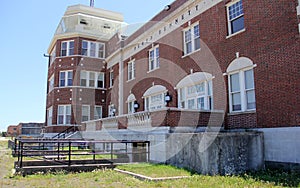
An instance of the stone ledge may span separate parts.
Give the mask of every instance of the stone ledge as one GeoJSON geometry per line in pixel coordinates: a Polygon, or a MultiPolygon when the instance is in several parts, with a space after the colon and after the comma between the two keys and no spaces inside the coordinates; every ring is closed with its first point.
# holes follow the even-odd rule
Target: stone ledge
{"type": "Polygon", "coordinates": [[[140,180],[145,181],[157,181],[172,180],[186,178],[192,177],[190,176],[180,176],[170,177],[166,177],[154,178],[131,172],[122,170],[115,168],[114,169],[115,171],[125,174],[130,175],[140,180]]]}

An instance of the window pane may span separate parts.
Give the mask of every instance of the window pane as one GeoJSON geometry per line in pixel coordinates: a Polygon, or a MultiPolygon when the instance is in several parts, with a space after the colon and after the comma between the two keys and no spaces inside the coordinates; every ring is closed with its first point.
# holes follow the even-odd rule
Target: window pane
{"type": "Polygon", "coordinates": [[[204,109],[204,97],[200,97],[202,98],[198,98],[197,101],[197,109],[204,109]]]}
{"type": "Polygon", "coordinates": [[[82,86],[86,86],[87,83],[86,82],[87,72],[85,71],[81,71],[80,74],[80,85],[82,86]]]}
{"type": "Polygon", "coordinates": [[[92,57],[96,57],[96,43],[92,42],[90,44],[90,56],[92,57]]]}
{"type": "Polygon", "coordinates": [[[72,86],[73,85],[73,81],[72,83],[73,79],[73,73],[74,72],[70,71],[68,73],[68,86],[72,86]]]}
{"type": "Polygon", "coordinates": [[[61,47],[61,56],[66,56],[67,48],[67,42],[62,42],[61,47]]]}
{"type": "Polygon", "coordinates": [[[89,75],[89,87],[95,87],[95,73],[94,72],[90,72],[89,75]]]}
{"type": "Polygon", "coordinates": [[[66,113],[67,115],[71,115],[71,106],[66,106],[66,113]]]}
{"type": "Polygon", "coordinates": [[[87,56],[88,42],[86,41],[82,41],[82,48],[81,55],[83,55],[87,56]]]}
{"type": "Polygon", "coordinates": [[[244,29],[244,16],[242,16],[232,21],[231,24],[232,33],[235,33],[243,29],[244,29]]]}
{"type": "Polygon", "coordinates": [[[232,94],[232,109],[233,111],[237,111],[241,110],[241,98],[240,93],[236,93],[232,94]]]}
{"type": "Polygon", "coordinates": [[[205,86],[204,82],[195,86],[196,88],[197,93],[200,94],[205,92],[205,86]]]}
{"type": "Polygon", "coordinates": [[[251,70],[245,71],[245,89],[254,89],[254,80],[253,69],[251,70]]]}
{"type": "Polygon", "coordinates": [[[99,73],[98,76],[97,80],[98,79],[97,83],[97,87],[100,88],[104,88],[104,74],[103,73],[99,73]]]}
{"type": "Polygon", "coordinates": [[[189,101],[188,99],[188,109],[195,109],[195,100],[194,99],[190,99],[189,101]]]}
{"type": "Polygon", "coordinates": [[[66,118],[66,124],[71,124],[71,115],[67,115],[66,118]]]}
{"type": "Polygon", "coordinates": [[[230,75],[231,92],[235,92],[240,91],[239,75],[239,74],[240,73],[238,73],[230,75]]]}
{"type": "Polygon", "coordinates": [[[65,72],[60,72],[60,84],[58,84],[62,87],[65,86],[65,72]]]}
{"type": "Polygon", "coordinates": [[[256,108],[255,99],[255,94],[254,90],[250,90],[252,91],[248,91],[246,92],[247,102],[247,109],[254,109],[256,108]]]}
{"type": "Polygon", "coordinates": [[[58,106],[58,113],[59,115],[63,115],[64,113],[64,106],[58,106]]]}
{"type": "Polygon", "coordinates": [[[74,55],[74,41],[70,41],[69,44],[69,55],[74,55]]]}
{"type": "Polygon", "coordinates": [[[104,44],[100,43],[98,45],[98,57],[100,58],[104,58],[104,44]]]}
{"type": "Polygon", "coordinates": [[[64,124],[64,116],[63,115],[59,115],[58,118],[58,124],[64,124]]]}
{"type": "Polygon", "coordinates": [[[102,107],[100,106],[96,106],[95,108],[94,115],[94,119],[98,119],[102,118],[102,107]]]}
{"type": "Polygon", "coordinates": [[[156,48],[156,67],[157,69],[160,65],[159,56],[159,48],[156,48]]]}

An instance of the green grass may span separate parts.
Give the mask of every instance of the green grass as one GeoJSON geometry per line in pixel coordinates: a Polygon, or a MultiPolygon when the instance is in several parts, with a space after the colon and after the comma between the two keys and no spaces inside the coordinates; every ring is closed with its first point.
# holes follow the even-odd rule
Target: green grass
{"type": "Polygon", "coordinates": [[[173,166],[167,165],[152,164],[146,163],[141,163],[139,164],[132,164],[120,165],[116,168],[123,170],[128,171],[139,174],[154,178],[162,177],[166,177],[185,176],[190,176],[191,174],[192,173],[186,170],[177,168],[173,166]]]}
{"type": "Polygon", "coordinates": [[[157,182],[143,181],[137,179],[129,175],[125,175],[112,170],[97,170],[92,172],[74,173],[67,173],[63,172],[40,174],[30,175],[25,177],[13,175],[11,175],[14,159],[11,155],[11,151],[7,150],[7,142],[0,141],[0,188],[20,187],[29,188],[33,187],[44,188],[52,187],[55,188],[62,187],[60,188],[105,187],[140,187],[144,188],[157,187],[177,187],[181,188],[186,187],[209,187],[213,188],[218,187],[228,187],[232,188],[241,187],[300,187],[300,173],[290,173],[279,171],[270,171],[270,170],[244,174],[237,176],[208,176],[195,174],[191,174],[189,171],[165,165],[154,165],[145,163],[119,166],[116,168],[132,171],[138,173],[156,177],[158,176],[191,175],[189,178],[174,180],[169,180],[157,182]]]}

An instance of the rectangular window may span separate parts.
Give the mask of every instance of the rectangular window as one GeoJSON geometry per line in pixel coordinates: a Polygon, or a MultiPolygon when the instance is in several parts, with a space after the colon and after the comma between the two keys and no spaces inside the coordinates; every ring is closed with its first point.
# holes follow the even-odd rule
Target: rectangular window
{"type": "Polygon", "coordinates": [[[90,56],[92,57],[96,57],[96,43],[94,42],[90,42],[90,56]]]}
{"type": "Polygon", "coordinates": [[[131,80],[135,78],[135,63],[136,62],[132,61],[128,63],[128,80],[131,80]]]}
{"type": "Polygon", "coordinates": [[[239,73],[235,73],[235,74],[230,75],[230,88],[232,104],[232,111],[240,111],[242,109],[241,106],[241,99],[240,84],[239,73]]]}
{"type": "Polygon", "coordinates": [[[240,111],[255,110],[256,108],[255,91],[254,82],[254,78],[253,69],[249,69],[251,70],[246,70],[240,71],[237,73],[229,75],[230,93],[230,103],[231,107],[230,110],[231,112],[240,111]]]}
{"type": "Polygon", "coordinates": [[[95,72],[89,72],[89,87],[95,87],[95,72]]]}
{"type": "Polygon", "coordinates": [[[149,71],[159,68],[160,64],[159,57],[159,47],[157,46],[155,47],[149,51],[149,71]]]}
{"type": "Polygon", "coordinates": [[[48,92],[50,93],[54,88],[54,75],[52,75],[49,80],[49,85],[48,92]]]}
{"type": "Polygon", "coordinates": [[[134,106],[134,101],[130,101],[129,103],[128,101],[128,112],[129,114],[134,113],[134,109],[133,104],[134,106]]]}
{"type": "Polygon", "coordinates": [[[65,41],[61,43],[61,55],[62,57],[67,56],[75,55],[74,54],[74,41],[65,41]]]}
{"type": "Polygon", "coordinates": [[[197,98],[197,109],[203,110],[205,106],[204,99],[204,97],[199,97],[201,98],[197,98]]]}
{"type": "Polygon", "coordinates": [[[189,54],[199,49],[200,49],[200,29],[199,24],[195,24],[191,26],[190,26],[186,29],[185,29],[183,33],[184,35],[184,54],[189,54]]]}
{"type": "Polygon", "coordinates": [[[73,72],[71,71],[62,71],[60,72],[59,81],[59,87],[63,87],[72,86],[73,84],[73,72]]]}
{"type": "Polygon", "coordinates": [[[231,35],[244,29],[244,13],[243,9],[242,0],[237,0],[239,1],[236,1],[227,5],[228,24],[228,31],[229,35],[231,35]]]}
{"type": "Polygon", "coordinates": [[[98,73],[97,83],[97,87],[100,88],[104,88],[104,73],[98,73]]]}
{"type": "Polygon", "coordinates": [[[71,105],[59,105],[58,108],[58,113],[57,124],[62,125],[71,124],[71,105]]]}
{"type": "Polygon", "coordinates": [[[86,87],[87,85],[87,72],[85,71],[81,71],[80,74],[80,86],[86,87]]]}
{"type": "Polygon", "coordinates": [[[255,97],[254,84],[254,80],[253,69],[246,71],[245,72],[245,86],[246,98],[246,102],[247,110],[254,109],[256,108],[255,97]]]}
{"type": "Polygon", "coordinates": [[[53,63],[56,57],[56,46],[55,46],[50,54],[50,65],[53,63]]]}
{"type": "Polygon", "coordinates": [[[105,46],[104,43],[88,41],[84,40],[82,41],[81,54],[81,55],[91,57],[104,58],[104,54],[105,54],[104,50],[105,46]]]}
{"type": "Polygon", "coordinates": [[[186,102],[188,102],[188,109],[195,109],[195,99],[190,99],[186,102]]]}
{"type": "Polygon", "coordinates": [[[104,44],[102,43],[98,43],[98,58],[104,58],[105,57],[104,54],[104,44]]]}
{"type": "Polygon", "coordinates": [[[48,108],[47,113],[47,124],[48,126],[52,125],[53,113],[53,107],[49,107],[51,108],[48,108]]]}
{"type": "Polygon", "coordinates": [[[87,56],[88,48],[88,42],[86,41],[82,41],[82,44],[81,55],[87,56]]]}
{"type": "Polygon", "coordinates": [[[80,74],[80,86],[85,87],[100,88],[104,88],[104,73],[100,72],[85,71],[81,71],[80,74]]]}
{"type": "Polygon", "coordinates": [[[94,119],[96,120],[97,119],[101,119],[102,117],[102,106],[95,106],[94,113],[94,119]]]}
{"type": "Polygon", "coordinates": [[[90,106],[88,105],[82,105],[82,120],[81,118],[82,122],[89,121],[90,119],[90,106]]]}
{"type": "Polygon", "coordinates": [[[110,77],[109,75],[110,79],[110,87],[112,87],[114,82],[114,72],[112,70],[110,73],[110,77]]]}

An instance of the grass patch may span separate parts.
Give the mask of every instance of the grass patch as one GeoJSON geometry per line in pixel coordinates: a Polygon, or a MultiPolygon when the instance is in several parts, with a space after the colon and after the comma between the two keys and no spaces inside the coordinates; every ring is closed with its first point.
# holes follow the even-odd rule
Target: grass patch
{"type": "Polygon", "coordinates": [[[139,164],[133,164],[119,165],[117,168],[121,170],[129,171],[134,173],[139,174],[150,177],[154,178],[165,177],[186,176],[190,176],[191,174],[189,171],[172,166],[168,165],[153,164],[145,163],[141,163],[139,164]]]}
{"type": "Polygon", "coordinates": [[[175,180],[169,180],[157,182],[143,181],[137,179],[131,176],[122,174],[112,170],[96,170],[92,172],[72,173],[59,172],[55,173],[37,174],[24,177],[20,176],[10,176],[13,166],[14,159],[11,155],[11,151],[7,149],[7,141],[0,141],[0,187],[7,188],[21,187],[26,188],[36,187],[43,188],[53,187],[68,188],[80,188],[84,187],[88,188],[93,187],[139,187],[143,188],[160,187],[177,187],[181,188],[186,187],[220,187],[224,188],[255,187],[265,187],[269,188],[274,187],[300,187],[300,173],[267,170],[258,172],[252,172],[236,176],[209,176],[194,174],[192,174],[188,171],[165,165],[154,165],[145,163],[141,164],[134,164],[118,166],[121,169],[140,173],[144,175],[157,177],[160,176],[169,176],[192,175],[188,178],[175,180]],[[154,172],[154,176],[150,174],[154,172]]]}

